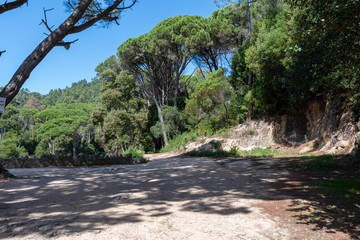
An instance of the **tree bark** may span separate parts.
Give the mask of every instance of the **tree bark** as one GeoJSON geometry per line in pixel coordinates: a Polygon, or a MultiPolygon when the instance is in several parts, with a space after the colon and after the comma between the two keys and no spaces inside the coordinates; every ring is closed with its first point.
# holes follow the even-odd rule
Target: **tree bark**
{"type": "Polygon", "coordinates": [[[158,115],[160,122],[162,126],[162,131],[164,140],[164,144],[165,146],[168,145],[168,140],[166,132],[164,128],[164,121],[161,108],[161,105],[160,105],[156,95],[157,95],[155,91],[156,91],[155,88],[153,80],[151,78],[151,83],[152,89],[153,99],[155,103],[158,113],[158,115]]]}
{"type": "Polygon", "coordinates": [[[22,141],[24,133],[28,125],[27,122],[24,126],[21,136],[21,137],[18,144],[18,148],[22,147],[21,146],[22,141]]]}
{"type": "Polygon", "coordinates": [[[55,30],[44,40],[39,44],[36,48],[23,62],[12,77],[9,82],[1,92],[0,97],[6,98],[6,106],[10,103],[20,90],[22,86],[29,77],[31,73],[35,68],[55,46],[62,40],[81,18],[90,4],[91,4],[92,0],[82,0],[78,6],[68,18],[55,30]]]}
{"type": "Polygon", "coordinates": [[[76,160],[77,158],[76,148],[77,146],[77,138],[78,140],[77,135],[77,133],[74,133],[73,138],[72,144],[73,150],[73,160],[76,160]]]}
{"type": "MultiPolygon", "coordinates": [[[[251,23],[250,8],[249,4],[250,6],[249,0],[246,0],[246,6],[247,24],[247,28],[248,32],[247,33],[248,41],[251,41],[251,23]]],[[[253,107],[251,100],[252,102],[252,97],[250,97],[248,107],[248,111],[247,118],[246,122],[250,123],[252,119],[253,107]]],[[[252,90],[253,80],[253,73],[251,69],[249,67],[249,72],[248,87],[248,91],[250,91],[252,90]]]]}
{"type": "Polygon", "coordinates": [[[177,107],[177,102],[178,104],[177,98],[178,100],[179,83],[180,78],[182,74],[185,70],[187,66],[190,62],[190,59],[186,59],[181,66],[181,68],[177,72],[175,78],[175,86],[174,103],[174,107],[177,107]]]}
{"type": "MultiPolygon", "coordinates": [[[[64,46],[67,50],[72,42],[63,42],[63,39],[68,35],[80,32],[90,27],[101,20],[112,21],[116,21],[118,17],[111,16],[111,13],[116,10],[120,11],[132,7],[138,0],[133,0],[132,4],[123,8],[117,7],[125,0],[116,0],[104,10],[95,15],[90,19],[79,25],[76,25],[83,17],[87,10],[94,0],[81,0],[70,16],[55,30],[51,32],[49,36],[42,41],[36,48],[23,62],[5,87],[0,93],[0,97],[6,98],[6,106],[10,103],[20,90],[22,86],[29,77],[31,73],[34,69],[55,46],[64,46]]],[[[16,3],[23,4],[28,1],[18,0],[13,2],[16,3]]],[[[6,3],[0,6],[8,5],[12,3],[6,3]]],[[[8,7],[3,9],[9,9],[8,7]]]]}
{"type": "Polygon", "coordinates": [[[0,14],[4,13],[4,12],[12,10],[22,6],[24,4],[28,2],[28,0],[15,0],[17,1],[9,2],[10,3],[6,2],[5,3],[0,5],[0,14]]]}

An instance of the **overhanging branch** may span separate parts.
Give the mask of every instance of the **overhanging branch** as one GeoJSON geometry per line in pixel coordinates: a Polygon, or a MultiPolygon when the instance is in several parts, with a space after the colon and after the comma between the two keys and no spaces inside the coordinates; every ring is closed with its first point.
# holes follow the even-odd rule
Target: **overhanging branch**
{"type": "Polygon", "coordinates": [[[17,1],[10,2],[8,3],[7,1],[3,4],[0,5],[0,14],[4,13],[4,12],[12,10],[22,6],[23,4],[28,3],[28,0],[15,0],[17,1]]]}
{"type": "Polygon", "coordinates": [[[119,8],[118,6],[123,3],[124,3],[124,0],[116,0],[114,3],[103,11],[95,15],[89,20],[82,24],[77,26],[74,26],[69,32],[69,34],[72,34],[80,32],[92,26],[96,23],[101,20],[104,20],[109,22],[114,21],[117,23],[116,21],[118,20],[119,16],[114,16],[114,11],[121,11],[133,7],[137,1],[138,0],[132,0],[132,3],[128,6],[123,7],[119,8]]]}

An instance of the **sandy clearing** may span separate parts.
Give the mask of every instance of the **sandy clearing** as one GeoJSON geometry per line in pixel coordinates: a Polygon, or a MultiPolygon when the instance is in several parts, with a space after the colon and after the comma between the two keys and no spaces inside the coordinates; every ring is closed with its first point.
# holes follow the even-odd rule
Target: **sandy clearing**
{"type": "MultiPolygon", "coordinates": [[[[142,165],[122,165],[86,168],[13,169],[9,171],[21,179],[0,182],[0,239],[45,239],[49,238],[64,239],[204,239],[344,239],[351,238],[340,232],[330,232],[325,229],[315,229],[310,225],[299,224],[286,210],[292,201],[299,200],[289,196],[272,195],[267,183],[282,176],[277,171],[252,164],[250,160],[226,163],[225,167],[211,159],[207,158],[176,156],[164,154],[147,156],[153,161],[142,165]],[[268,207],[280,209],[274,214],[265,213],[264,206],[268,207]]],[[[264,163],[270,165],[278,160],[271,159],[264,163]]]]}

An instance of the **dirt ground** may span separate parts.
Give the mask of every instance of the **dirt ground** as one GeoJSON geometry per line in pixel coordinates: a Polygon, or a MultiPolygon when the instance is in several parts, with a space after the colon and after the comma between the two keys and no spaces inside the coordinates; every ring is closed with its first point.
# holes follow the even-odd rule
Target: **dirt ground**
{"type": "Polygon", "coordinates": [[[147,155],[151,160],[148,164],[107,166],[101,167],[76,168],[13,169],[9,171],[20,178],[0,182],[0,239],[45,239],[49,238],[64,239],[196,239],[257,239],[332,239],[336,240],[356,238],[356,235],[329,222],[321,225],[307,219],[316,218],[309,207],[311,200],[279,191],[278,180],[288,179],[290,173],[277,167],[282,160],[273,158],[256,160],[244,159],[235,161],[230,159],[217,160],[199,157],[192,157],[170,154],[147,155]]]}

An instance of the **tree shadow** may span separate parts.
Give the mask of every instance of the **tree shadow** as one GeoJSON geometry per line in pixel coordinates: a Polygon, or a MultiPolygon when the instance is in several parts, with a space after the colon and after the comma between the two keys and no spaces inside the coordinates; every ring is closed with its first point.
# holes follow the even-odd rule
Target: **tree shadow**
{"type": "MultiPolygon", "coordinates": [[[[297,224],[304,224],[312,227],[314,231],[321,230],[325,230],[329,233],[341,232],[347,234],[354,239],[360,239],[360,197],[358,194],[348,195],[344,193],[338,193],[319,187],[319,183],[325,181],[330,181],[334,179],[344,179],[359,178],[360,166],[360,160],[354,161],[347,156],[339,156],[327,165],[321,165],[326,169],[303,169],[299,166],[308,166],[318,159],[315,157],[290,157],[282,158],[278,161],[273,162],[273,164],[265,164],[274,159],[255,159],[253,165],[268,172],[268,191],[277,196],[291,196],[295,197],[287,207],[286,211],[291,212],[293,217],[297,219],[297,224]]],[[[315,164],[314,168],[318,167],[315,164]]]]}
{"type": "Polygon", "coordinates": [[[236,184],[236,179],[232,179],[229,174],[216,172],[218,165],[210,160],[206,160],[212,167],[202,168],[203,160],[189,161],[182,159],[174,158],[173,161],[168,159],[159,160],[149,164],[126,166],[122,165],[84,168],[53,168],[31,169],[17,169],[9,170],[19,178],[0,182],[0,238],[8,238],[36,234],[43,237],[72,236],[88,232],[95,234],[102,230],[103,226],[142,222],[149,218],[165,217],[172,214],[172,203],[180,204],[180,211],[193,212],[222,215],[241,214],[251,213],[247,207],[232,205],[239,198],[248,196],[242,185],[236,184]],[[135,211],[120,211],[129,207],[135,211]]]}
{"type": "MultiPolygon", "coordinates": [[[[349,212],[336,200],[337,196],[330,197],[315,187],[313,182],[335,173],[331,172],[321,175],[293,168],[298,163],[307,160],[303,158],[261,158],[251,159],[239,158],[213,159],[198,157],[177,156],[153,161],[147,164],[126,166],[122,165],[98,167],[79,168],[14,169],[9,171],[20,178],[0,182],[0,238],[8,238],[36,234],[44,237],[73,236],[88,232],[96,234],[108,226],[131,223],[140,223],[153,218],[172,216],[174,204],[180,211],[228,216],[236,214],[248,214],[252,212],[249,206],[239,206],[239,199],[252,199],[274,201],[287,199],[291,201],[287,209],[297,220],[299,224],[307,224],[316,227],[312,230],[325,229],[329,231],[339,231],[349,234],[354,238],[360,235],[358,227],[360,218],[358,205],[352,205],[357,211],[349,218],[349,212]]],[[[349,173],[337,171],[338,176],[349,173]]]]}

